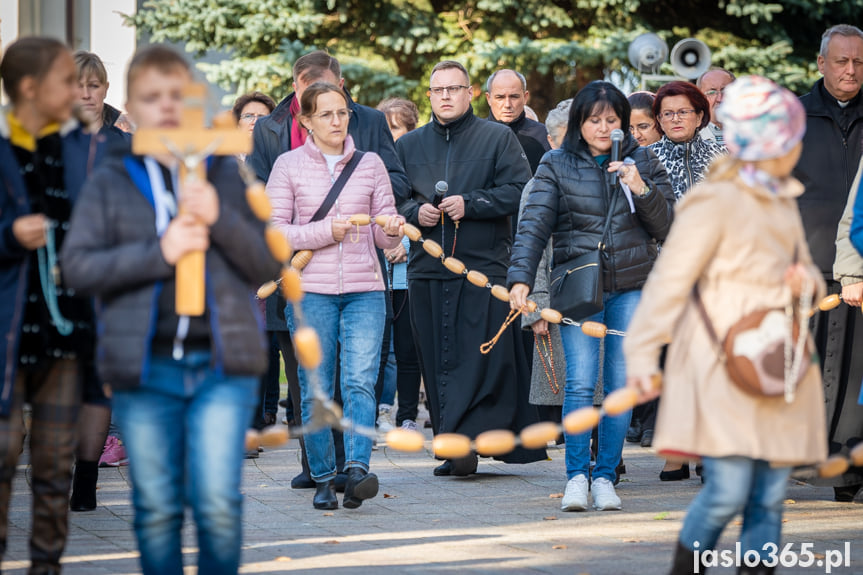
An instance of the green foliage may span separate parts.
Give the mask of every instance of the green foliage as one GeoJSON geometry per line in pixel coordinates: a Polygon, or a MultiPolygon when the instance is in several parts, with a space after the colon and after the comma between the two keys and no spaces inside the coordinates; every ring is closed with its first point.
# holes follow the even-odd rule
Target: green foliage
{"type": "MultiPolygon", "coordinates": [[[[282,0],[147,0],[140,11],[127,20],[156,41],[184,42],[188,51],[199,56],[209,50],[221,50],[229,56],[218,64],[198,64],[209,80],[236,94],[258,89],[280,99],[291,91],[291,64],[297,57],[323,47],[341,60],[346,84],[357,101],[372,106],[387,96],[403,96],[417,102],[424,118],[429,110],[425,94],[432,65],[443,59],[457,59],[468,67],[475,87],[476,109],[481,115],[487,111],[483,94],[485,80],[496,68],[513,67],[528,76],[532,105],[543,117],[545,111],[589,81],[608,77],[626,87],[637,86],[640,77],[627,60],[627,46],[639,34],[650,31],[659,34],[670,45],[693,35],[711,47],[714,65],[725,67],[739,75],[751,73],[763,74],[802,94],[819,77],[814,63],[823,30],[836,23],[857,21],[863,10],[863,0],[776,0],[767,3],[754,0],[694,0],[686,3],[670,0],[282,0]]],[[[667,63],[660,72],[672,73],[667,63]]]]}

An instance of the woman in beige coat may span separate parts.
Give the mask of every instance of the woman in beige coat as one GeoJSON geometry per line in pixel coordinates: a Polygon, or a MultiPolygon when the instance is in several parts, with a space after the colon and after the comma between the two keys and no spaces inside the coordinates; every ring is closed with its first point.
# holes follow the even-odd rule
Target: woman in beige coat
{"type": "Polygon", "coordinates": [[[654,446],[665,457],[703,457],[707,483],[689,508],[678,542],[672,575],[692,573],[696,562],[710,563],[704,551],[713,549],[724,527],[738,512],[743,514],[741,545],[754,567],[743,567],[739,573],[772,573],[780,542],[782,507],[791,466],[821,461],[826,455],[822,390],[817,364],[810,365],[790,404],[782,397],[765,398],[746,394],[732,383],[692,297],[696,284],[707,313],[721,341],[732,324],[756,309],[781,306],[800,295],[805,284],[814,299],[824,294],[824,283],[811,261],[795,199],[804,189],[790,174],[799,157],[806,118],[796,96],[767,80],[755,76],[740,79],[726,88],[720,111],[730,155],[711,168],[711,177],[679,202],[673,227],[647,283],[624,344],[629,386],[637,386],[646,401],[657,395],[650,383],[658,371],[660,348],[670,340],[654,446]]]}

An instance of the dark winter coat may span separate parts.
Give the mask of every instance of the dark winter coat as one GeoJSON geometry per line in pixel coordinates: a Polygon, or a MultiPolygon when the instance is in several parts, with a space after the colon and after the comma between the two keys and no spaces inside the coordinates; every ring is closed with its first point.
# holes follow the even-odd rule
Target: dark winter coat
{"type": "MultiPolygon", "coordinates": [[[[417,225],[420,204],[433,201],[436,182],[448,182],[448,196],[460,194],[465,200],[465,215],[459,223],[457,235],[453,221],[448,216],[431,228],[421,228],[424,237],[440,243],[446,254],[461,260],[469,269],[500,278],[505,276],[512,243],[511,218],[517,214],[522,189],[530,178],[530,167],[513,131],[506,126],[478,118],[470,108],[462,117],[445,125],[440,124],[437,119],[401,137],[396,145],[398,155],[410,178],[411,188],[408,195],[394,190],[399,211],[410,224],[417,225]]],[[[451,279],[455,276],[441,265],[440,259],[430,257],[418,243],[412,243],[408,262],[408,279],[451,279]]]]}
{"type": "Polygon", "coordinates": [[[803,141],[803,153],[792,174],[804,184],[805,190],[798,202],[811,253],[826,279],[833,279],[832,271],[835,255],[835,243],[837,230],[863,150],[863,92],[859,93],[844,109],[839,107],[837,101],[825,90],[822,79],[816,83],[811,91],[800,99],[807,113],[807,129],[803,141]]]}
{"type": "MultiPolygon", "coordinates": [[[[30,251],[22,247],[12,233],[12,226],[15,219],[31,213],[28,191],[20,174],[18,163],[10,142],[5,110],[0,109],[0,302],[0,332],[0,368],[2,375],[0,382],[0,416],[8,416],[17,367],[19,338],[28,286],[30,251]]],[[[73,205],[78,200],[79,192],[85,179],[91,138],[73,121],[61,129],[66,190],[73,205]]]]}
{"type": "MultiPolygon", "coordinates": [[[[174,268],[164,261],[156,229],[153,193],[142,158],[131,154],[127,143],[113,148],[85,185],[73,213],[70,229],[61,253],[61,262],[66,285],[81,292],[97,296],[98,364],[100,376],[116,389],[133,389],[146,379],[162,283],[174,277],[174,268]]],[[[258,375],[267,367],[262,320],[254,295],[255,288],[278,273],[279,265],[271,256],[264,239],[264,224],[253,215],[245,199],[245,189],[233,157],[218,157],[209,162],[207,178],[217,189],[220,201],[219,218],[210,229],[211,246],[206,255],[206,297],[209,314],[212,367],[229,375],[258,375]]]]}
{"type": "Polygon", "coordinates": [[[543,155],[551,149],[547,138],[548,134],[544,125],[527,117],[524,112],[515,120],[508,124],[499,121],[490,113],[489,120],[502,124],[510,128],[516,135],[520,143],[530,165],[531,175],[535,172],[543,155]]]}
{"type": "Polygon", "coordinates": [[[623,142],[622,156],[632,158],[650,191],[642,198],[633,194],[634,214],[620,186],[611,188],[611,175],[607,171],[608,160],[599,166],[581,138],[573,153],[565,149],[553,150],[544,156],[535,176],[535,186],[527,201],[518,229],[506,284],[524,283],[533,288],[538,263],[549,238],[553,238],[553,268],[564,266],[570,261],[597,248],[614,193],[618,195],[605,243],[603,267],[604,292],[612,292],[638,289],[643,286],[658,254],[658,243],[665,239],[672,222],[674,198],[665,170],[652,152],[639,146],[628,133],[623,142]]]}

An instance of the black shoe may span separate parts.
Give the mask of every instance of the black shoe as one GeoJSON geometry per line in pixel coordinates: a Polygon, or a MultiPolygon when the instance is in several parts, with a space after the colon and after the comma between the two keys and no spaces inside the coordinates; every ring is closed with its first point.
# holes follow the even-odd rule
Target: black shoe
{"type": "Polygon", "coordinates": [[[433,473],[434,476],[450,476],[452,473],[452,464],[450,460],[446,460],[444,463],[434,468],[433,473]]]}
{"type": "Polygon", "coordinates": [[[70,510],[76,512],[83,512],[95,510],[97,506],[96,494],[98,475],[98,462],[82,461],[78,461],[76,464],[73,477],[71,498],[70,499],[70,510]]]}
{"type": "Polygon", "coordinates": [[[368,473],[363,469],[356,467],[352,467],[348,469],[347,478],[343,501],[343,508],[352,509],[359,508],[364,500],[376,497],[379,487],[378,477],[373,473],[368,473]]]}
{"type": "Polygon", "coordinates": [[[631,424],[626,433],[625,440],[630,443],[639,443],[642,439],[644,431],[642,425],[640,421],[633,420],[631,424]]]}
{"type": "Polygon", "coordinates": [[[654,432],[652,429],[644,430],[641,440],[641,444],[640,442],[641,447],[648,448],[652,446],[653,436],[654,432]]]}
{"type": "Polygon", "coordinates": [[[278,401],[278,405],[283,408],[287,408],[288,406],[288,402],[287,398],[283,398],[278,401]]]}
{"type": "Polygon", "coordinates": [[[689,463],[687,461],[678,469],[670,471],[661,471],[658,478],[662,481],[678,481],[686,479],[689,479],[690,475],[689,463]]]}
{"type": "Polygon", "coordinates": [[[291,489],[309,489],[314,488],[318,485],[311,478],[310,476],[302,472],[295,476],[291,481],[291,489]]]}
{"type": "Polygon", "coordinates": [[[346,489],[346,485],[348,480],[348,472],[341,472],[336,475],[336,477],[334,481],[336,492],[340,493],[344,493],[346,489]]]}
{"type": "Polygon", "coordinates": [[[626,474],[626,467],[622,459],[620,463],[615,469],[615,478],[613,482],[615,486],[619,484],[621,475],[626,474]]]}
{"type": "MultiPolygon", "coordinates": [[[[675,552],[672,567],[668,575],[690,575],[695,573],[695,569],[694,552],[685,547],[678,540],[675,552]]],[[[707,572],[707,567],[701,566],[697,572],[702,574],[707,572]]]]}
{"type": "Polygon", "coordinates": [[[834,487],[834,500],[838,502],[852,502],[862,486],[858,484],[856,485],[838,487],[834,487]]]}
{"type": "Polygon", "coordinates": [[[452,465],[451,474],[454,476],[466,476],[477,472],[478,458],[476,454],[472,454],[463,458],[451,460],[452,465]]]}
{"type": "Polygon", "coordinates": [[[334,510],[338,508],[338,501],[335,490],[333,479],[325,482],[316,483],[316,492],[313,499],[313,505],[315,509],[330,510],[334,510]]]}
{"type": "Polygon", "coordinates": [[[255,448],[251,450],[246,450],[245,453],[244,458],[247,459],[255,459],[259,458],[259,452],[257,448],[255,448]]]}

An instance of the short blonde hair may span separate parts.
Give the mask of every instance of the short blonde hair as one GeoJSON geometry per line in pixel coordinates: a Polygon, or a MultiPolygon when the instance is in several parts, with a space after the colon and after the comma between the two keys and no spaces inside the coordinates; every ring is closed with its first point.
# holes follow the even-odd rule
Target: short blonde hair
{"type": "Polygon", "coordinates": [[[78,73],[78,77],[79,81],[84,80],[90,77],[94,77],[102,84],[107,84],[107,71],[100,57],[94,53],[82,50],[75,52],[74,57],[78,73]]]}

